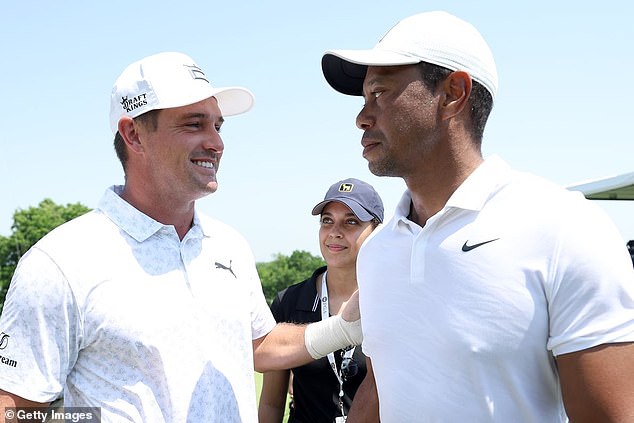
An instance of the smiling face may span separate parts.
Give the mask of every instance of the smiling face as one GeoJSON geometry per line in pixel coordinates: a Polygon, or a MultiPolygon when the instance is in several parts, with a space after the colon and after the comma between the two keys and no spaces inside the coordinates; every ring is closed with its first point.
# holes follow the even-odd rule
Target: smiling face
{"type": "Polygon", "coordinates": [[[383,176],[407,177],[414,174],[426,160],[439,141],[438,96],[427,88],[423,82],[417,65],[405,65],[407,66],[369,67],[363,85],[363,94],[365,103],[357,118],[357,126],[364,131],[362,139],[363,155],[368,161],[369,168],[374,175],[383,176]]]}
{"type": "Polygon", "coordinates": [[[191,201],[215,192],[218,186],[216,175],[224,147],[219,132],[224,120],[215,98],[211,98],[186,106],[161,110],[157,119],[157,127],[153,129],[143,125],[136,125],[143,152],[139,165],[142,170],[145,188],[153,191],[162,198],[172,198],[176,201],[191,201]]]}
{"type": "Polygon", "coordinates": [[[355,267],[358,252],[363,242],[370,234],[373,230],[372,222],[361,222],[350,209],[343,203],[336,201],[331,201],[324,208],[321,214],[320,221],[319,239],[321,252],[329,268],[338,267],[355,267]]]}

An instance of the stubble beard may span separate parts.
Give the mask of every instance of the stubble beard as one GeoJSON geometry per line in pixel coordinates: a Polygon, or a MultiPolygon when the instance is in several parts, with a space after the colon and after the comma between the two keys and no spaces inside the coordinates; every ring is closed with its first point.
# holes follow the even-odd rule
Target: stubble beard
{"type": "Polygon", "coordinates": [[[198,186],[199,198],[205,197],[216,192],[219,186],[218,182],[217,175],[219,164],[219,159],[214,164],[215,167],[213,176],[203,181],[197,175],[193,175],[192,183],[198,186]]]}
{"type": "Polygon", "coordinates": [[[190,180],[190,188],[195,192],[194,196],[198,199],[206,197],[216,192],[219,186],[216,176],[212,179],[207,179],[205,182],[198,177],[194,176],[190,180]]]}
{"type": "Polygon", "coordinates": [[[398,166],[396,161],[388,157],[386,157],[379,160],[373,161],[372,162],[368,161],[368,168],[374,175],[382,177],[384,176],[389,177],[401,177],[400,172],[398,172],[398,166]]]}

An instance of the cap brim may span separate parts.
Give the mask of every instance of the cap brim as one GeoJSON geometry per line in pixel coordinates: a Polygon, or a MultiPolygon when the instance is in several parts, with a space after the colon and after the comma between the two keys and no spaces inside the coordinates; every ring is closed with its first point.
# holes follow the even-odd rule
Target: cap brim
{"type": "MultiPolygon", "coordinates": [[[[216,98],[218,105],[223,116],[231,116],[241,114],[250,110],[254,104],[254,95],[247,89],[240,87],[222,87],[218,88],[208,87],[211,89],[205,89],[200,91],[197,96],[190,97],[185,101],[174,101],[164,100],[160,108],[169,108],[182,107],[202,101],[212,97],[216,98]]],[[[112,133],[117,134],[119,121],[123,115],[119,114],[113,116],[111,111],[110,122],[112,133]]],[[[135,112],[128,115],[133,118],[157,108],[158,107],[146,107],[140,108],[135,112]]]]}
{"type": "Polygon", "coordinates": [[[322,59],[322,70],[326,80],[334,89],[344,94],[350,95],[361,96],[364,81],[368,66],[395,66],[419,63],[421,59],[388,50],[376,49],[369,50],[334,50],[326,51],[322,59]]]}
{"type": "Polygon", "coordinates": [[[218,88],[214,89],[215,93],[213,96],[217,99],[219,108],[224,116],[231,116],[244,113],[250,110],[254,104],[254,96],[249,90],[239,87],[225,87],[223,88],[218,88]]]}
{"type": "Polygon", "coordinates": [[[333,201],[336,201],[345,204],[355,215],[358,219],[364,222],[368,222],[375,218],[375,216],[368,212],[365,208],[355,201],[351,199],[347,198],[334,198],[326,200],[319,203],[314,207],[312,211],[312,215],[320,215],[327,204],[333,201]]]}

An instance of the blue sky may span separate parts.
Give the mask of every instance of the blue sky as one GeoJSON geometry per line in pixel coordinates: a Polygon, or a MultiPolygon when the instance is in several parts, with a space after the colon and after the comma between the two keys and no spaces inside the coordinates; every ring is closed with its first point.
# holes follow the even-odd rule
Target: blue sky
{"type": "MultiPolygon", "coordinates": [[[[361,155],[360,132],[353,123],[363,101],[337,93],[328,86],[321,73],[320,60],[325,49],[372,47],[384,32],[402,18],[421,11],[446,10],[476,25],[489,42],[497,64],[501,87],[483,141],[484,156],[498,154],[516,168],[538,174],[563,185],[634,170],[634,136],[631,132],[634,64],[634,6],[622,1],[583,2],[561,1],[504,2],[482,1],[318,1],[221,2],[192,0],[187,2],[127,1],[82,2],[71,0],[59,2],[38,1],[4,2],[0,7],[1,94],[0,169],[1,191],[0,234],[9,235],[14,211],[34,206],[47,197],[60,204],[80,202],[94,208],[106,187],[123,182],[123,173],[113,150],[108,121],[110,88],[118,75],[132,61],[162,51],[181,51],[193,57],[206,72],[215,86],[240,85],[249,88],[257,98],[252,112],[227,119],[222,131],[226,149],[220,168],[218,192],[198,202],[201,210],[234,226],[251,242],[257,261],[269,261],[275,253],[290,254],[296,248],[318,254],[317,221],[309,212],[333,182],[351,176],[371,182],[383,197],[389,217],[405,187],[400,179],[373,177],[361,155]]],[[[634,239],[634,204],[602,202],[626,239],[634,239]]]]}

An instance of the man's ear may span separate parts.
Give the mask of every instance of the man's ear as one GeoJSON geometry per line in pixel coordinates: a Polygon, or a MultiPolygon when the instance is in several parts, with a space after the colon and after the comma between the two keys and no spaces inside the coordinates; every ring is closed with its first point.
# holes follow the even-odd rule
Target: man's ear
{"type": "Polygon", "coordinates": [[[124,116],[119,119],[118,125],[118,130],[126,145],[132,150],[138,152],[142,151],[143,147],[140,139],[139,130],[139,126],[130,116],[124,116]]]}
{"type": "Polygon", "coordinates": [[[441,119],[450,119],[460,114],[465,108],[467,106],[472,88],[472,81],[470,75],[463,71],[454,71],[443,81],[442,86],[444,97],[441,109],[441,119]]]}

